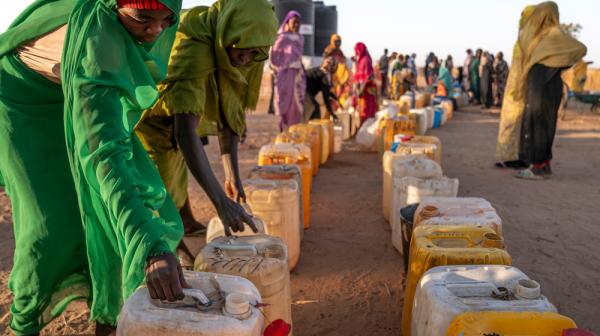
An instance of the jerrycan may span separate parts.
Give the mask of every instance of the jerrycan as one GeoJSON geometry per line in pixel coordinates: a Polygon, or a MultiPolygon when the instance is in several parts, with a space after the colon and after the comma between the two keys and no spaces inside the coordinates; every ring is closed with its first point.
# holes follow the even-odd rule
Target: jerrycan
{"type": "Polygon", "coordinates": [[[287,245],[279,238],[263,234],[254,236],[240,237],[219,237],[204,247],[195,260],[194,270],[199,271],[219,273],[242,277],[252,282],[258,290],[262,298],[262,303],[266,305],[262,309],[266,319],[266,324],[278,319],[282,319],[289,324],[292,324],[290,276],[287,262],[288,258],[287,245]]]}
{"type": "Polygon", "coordinates": [[[324,123],[320,120],[310,120],[307,124],[320,128],[321,138],[321,158],[320,162],[322,165],[326,163],[330,156],[330,148],[332,147],[330,144],[331,138],[329,129],[329,125],[324,123]]]}
{"type": "MultiPolygon", "coordinates": [[[[390,207],[390,221],[392,232],[392,241],[393,245],[401,255],[403,252],[402,225],[400,218],[400,210],[408,205],[419,203],[426,197],[433,196],[457,197],[459,183],[457,179],[452,179],[445,177],[441,177],[421,178],[409,176],[402,176],[400,173],[398,177],[393,177],[391,206],[390,207]]],[[[430,167],[427,169],[436,170],[438,166],[434,165],[434,161],[426,159],[422,159],[419,164],[430,167]]]]}
{"type": "MultiPolygon", "coordinates": [[[[424,154],[430,159],[435,161],[441,165],[441,156],[436,143],[428,143],[421,141],[415,140],[413,143],[412,139],[415,137],[409,137],[407,141],[402,141],[395,144],[395,153],[412,154],[424,154]]],[[[422,137],[417,139],[423,139],[422,137]]]]}
{"type": "MultiPolygon", "coordinates": [[[[512,260],[505,248],[503,239],[490,228],[467,226],[421,226],[414,229],[410,245],[410,251],[408,273],[405,291],[405,298],[402,317],[402,329],[403,335],[411,335],[411,323],[413,319],[413,302],[418,284],[425,272],[436,266],[457,265],[511,265],[512,260]]],[[[433,329],[437,332],[446,331],[447,327],[440,329],[433,329]]],[[[422,307],[421,303],[414,307],[422,307]]]]}
{"type": "Polygon", "coordinates": [[[488,201],[482,198],[470,197],[427,197],[422,200],[416,211],[413,225],[416,227],[422,225],[479,225],[492,228],[498,235],[503,236],[502,227],[502,221],[496,211],[488,201]]]}
{"type": "Polygon", "coordinates": [[[343,133],[343,127],[335,124],[334,129],[334,153],[339,153],[342,151],[343,133]]]}
{"type": "MultiPolygon", "coordinates": [[[[459,324],[467,322],[467,318],[460,322],[461,314],[467,313],[481,315],[480,326],[484,328],[497,326],[502,318],[507,323],[512,320],[514,324],[504,326],[506,333],[502,332],[501,335],[540,335],[527,333],[524,325],[518,322],[528,316],[517,313],[529,313],[532,318],[533,313],[556,313],[556,307],[542,294],[540,284],[531,279],[517,268],[504,265],[463,265],[436,266],[424,274],[418,285],[413,304],[412,335],[439,335],[452,329],[453,320],[459,324]],[[523,333],[516,332],[521,326],[523,333]]],[[[554,320],[551,316],[547,321],[554,320]]]]}
{"type": "Polygon", "coordinates": [[[416,135],[417,129],[417,122],[415,114],[408,114],[406,115],[401,115],[392,119],[381,119],[379,125],[380,134],[381,134],[378,147],[381,154],[386,151],[391,149],[395,135],[400,134],[407,136],[412,136],[416,135]]]}
{"type": "Polygon", "coordinates": [[[314,130],[309,127],[307,127],[301,130],[297,129],[284,132],[280,133],[276,138],[275,142],[276,144],[283,143],[288,143],[301,144],[306,146],[310,148],[311,154],[311,161],[312,175],[315,176],[318,172],[319,165],[320,159],[320,154],[321,146],[319,142],[319,138],[320,134],[318,130],[314,130]]]}
{"type": "Polygon", "coordinates": [[[478,311],[476,312],[469,312],[458,315],[452,322],[447,331],[446,336],[476,336],[487,335],[520,336],[526,335],[535,336],[562,336],[564,329],[575,328],[575,323],[570,318],[551,312],[523,312],[501,311],[478,311]]]}
{"type": "Polygon", "coordinates": [[[419,108],[415,109],[411,109],[409,113],[415,116],[416,124],[416,134],[419,135],[424,135],[427,131],[428,127],[427,112],[425,108],[419,108]]]}
{"type": "Polygon", "coordinates": [[[438,164],[442,165],[442,144],[439,138],[435,136],[416,135],[412,137],[407,141],[408,143],[425,145],[424,150],[427,152],[434,152],[430,156],[431,159],[435,160],[438,164]],[[435,147],[430,146],[435,144],[435,147]]]}
{"type": "Polygon", "coordinates": [[[424,178],[438,178],[442,176],[441,168],[437,164],[421,165],[414,159],[426,159],[425,154],[413,154],[395,153],[390,151],[386,151],[383,156],[382,164],[383,168],[383,216],[386,221],[390,220],[391,197],[393,186],[393,167],[396,162],[403,162],[397,164],[406,166],[406,169],[399,170],[397,173],[403,176],[397,175],[400,177],[405,177],[402,174],[414,174],[414,176],[424,178]]]}
{"type": "Polygon", "coordinates": [[[339,123],[342,128],[342,138],[343,140],[347,140],[351,138],[353,134],[352,133],[352,117],[350,113],[345,111],[339,110],[339,111],[335,113],[339,121],[339,123]]]}
{"type": "Polygon", "coordinates": [[[290,127],[291,131],[299,130],[303,130],[305,132],[309,132],[316,135],[318,139],[319,147],[319,164],[324,164],[323,160],[325,157],[325,162],[329,155],[328,151],[329,149],[328,140],[328,135],[324,129],[326,126],[315,124],[297,124],[290,127]]]}
{"type": "Polygon", "coordinates": [[[300,221],[299,202],[299,193],[298,184],[292,180],[272,180],[250,179],[244,181],[244,185],[248,203],[254,214],[263,220],[268,234],[282,239],[288,247],[288,264],[291,271],[294,268],[299,260],[300,252],[300,242],[301,240],[300,231],[303,230],[303,225],[300,221]]]}
{"type": "Polygon", "coordinates": [[[440,105],[444,110],[446,118],[446,121],[448,121],[452,120],[454,111],[454,108],[452,100],[448,99],[446,99],[442,101],[440,105]]]}
{"type": "MultiPolygon", "coordinates": [[[[207,228],[206,242],[207,244],[211,242],[217,238],[226,236],[225,230],[222,222],[219,217],[213,217],[209,222],[207,228]]],[[[255,234],[248,224],[244,224],[244,231],[240,232],[232,232],[232,234],[239,237],[244,236],[252,236],[256,234],[266,234],[266,228],[264,223],[258,216],[253,216],[252,219],[253,222],[258,231],[255,234]]],[[[252,214],[250,209],[245,203],[244,206],[247,213],[252,214]]]]}
{"type": "Polygon", "coordinates": [[[425,93],[421,92],[417,92],[415,96],[415,109],[421,109],[427,106],[427,100],[425,96],[425,93]]]}
{"type": "MultiPolygon", "coordinates": [[[[269,166],[257,166],[252,168],[248,176],[249,179],[281,180],[295,180],[302,191],[299,204],[300,208],[301,219],[304,229],[308,229],[310,226],[310,190],[304,186],[304,183],[302,179],[303,175],[301,174],[299,166],[295,165],[273,165],[269,166]]],[[[301,235],[303,235],[303,231],[302,229],[301,235]]]]}
{"type": "Polygon", "coordinates": [[[248,280],[241,277],[221,274],[185,271],[184,276],[192,288],[184,290],[185,297],[182,301],[170,303],[152,299],[146,287],[140,287],[133,293],[125,303],[121,311],[118,322],[117,336],[216,336],[220,335],[261,336],[265,318],[255,306],[261,302],[261,297],[256,287],[248,280]]]}

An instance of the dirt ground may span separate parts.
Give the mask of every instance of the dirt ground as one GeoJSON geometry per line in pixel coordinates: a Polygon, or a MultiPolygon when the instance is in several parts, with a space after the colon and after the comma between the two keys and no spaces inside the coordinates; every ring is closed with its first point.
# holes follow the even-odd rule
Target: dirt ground
{"type": "MultiPolygon", "coordinates": [[[[504,222],[504,234],[515,265],[541,283],[543,291],[562,313],[574,319],[578,325],[596,331],[600,331],[600,245],[596,241],[600,219],[600,115],[587,112],[567,114],[568,121],[560,121],[555,148],[554,178],[546,181],[523,181],[512,177],[514,171],[504,171],[493,168],[498,119],[497,114],[483,113],[477,108],[455,113],[455,119],[442,128],[431,132],[443,141],[443,167],[446,175],[460,178],[460,196],[483,196],[496,207],[504,222]]],[[[400,323],[403,300],[402,281],[402,260],[391,245],[389,225],[382,218],[382,183],[381,164],[377,154],[358,152],[351,143],[346,143],[343,151],[321,169],[314,181],[312,200],[312,228],[306,232],[299,264],[292,275],[293,313],[296,335],[400,335],[400,323]]],[[[0,335],[6,335],[11,297],[7,287],[14,245],[12,234],[10,204],[3,192],[0,197],[0,335]]],[[[245,175],[255,163],[260,146],[270,141],[276,133],[275,118],[267,115],[250,115],[248,140],[241,153],[241,169],[245,175]]],[[[44,335],[91,335],[92,327],[86,322],[87,314],[85,304],[77,303],[47,328],[44,335]]],[[[207,222],[215,213],[207,198],[196,183],[191,183],[190,189],[195,215],[207,222]]],[[[218,175],[222,176],[216,141],[212,141],[208,148],[209,155],[218,175]]],[[[201,248],[202,242],[197,239],[192,242],[196,251],[201,248]]]]}

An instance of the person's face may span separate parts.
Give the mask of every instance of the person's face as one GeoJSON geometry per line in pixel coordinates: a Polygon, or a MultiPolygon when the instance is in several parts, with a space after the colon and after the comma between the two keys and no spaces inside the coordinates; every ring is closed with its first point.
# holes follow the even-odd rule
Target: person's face
{"type": "Polygon", "coordinates": [[[341,39],[338,39],[334,41],[334,44],[336,48],[340,48],[341,46],[341,41],[342,43],[341,39]]]}
{"type": "Polygon", "coordinates": [[[154,42],[165,29],[169,27],[174,23],[176,18],[172,11],[168,9],[158,10],[148,10],[128,8],[119,8],[117,12],[119,20],[132,37],[139,42],[146,43],[154,42]]]}
{"type": "Polygon", "coordinates": [[[300,18],[296,16],[295,16],[291,18],[288,23],[288,28],[290,32],[298,33],[299,32],[301,21],[300,23],[300,18]]]}
{"type": "Polygon", "coordinates": [[[226,51],[232,66],[236,67],[240,67],[244,66],[248,64],[257,58],[259,54],[259,48],[240,48],[226,47],[226,51]]]}

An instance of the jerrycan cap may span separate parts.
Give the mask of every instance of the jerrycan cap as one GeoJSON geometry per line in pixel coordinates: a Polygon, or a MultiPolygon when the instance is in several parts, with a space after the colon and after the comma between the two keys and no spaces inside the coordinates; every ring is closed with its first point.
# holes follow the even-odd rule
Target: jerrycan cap
{"type": "Polygon", "coordinates": [[[227,316],[235,318],[241,320],[248,318],[251,314],[251,308],[250,303],[248,298],[245,294],[239,293],[231,293],[226,296],[225,301],[225,305],[223,308],[223,313],[227,316]]]}
{"type": "Polygon", "coordinates": [[[541,294],[541,287],[539,283],[533,280],[529,279],[522,279],[518,281],[515,292],[515,296],[520,299],[527,299],[531,300],[540,298],[541,294]]]}
{"type": "Polygon", "coordinates": [[[482,245],[482,247],[489,248],[493,248],[504,249],[505,247],[504,241],[502,237],[495,233],[486,233],[483,238],[482,245]]]}

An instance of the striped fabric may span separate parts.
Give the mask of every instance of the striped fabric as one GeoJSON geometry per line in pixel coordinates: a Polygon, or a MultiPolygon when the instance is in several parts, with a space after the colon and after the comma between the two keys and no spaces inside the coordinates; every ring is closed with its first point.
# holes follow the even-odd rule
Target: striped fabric
{"type": "Polygon", "coordinates": [[[162,10],[168,8],[158,0],[117,0],[118,8],[132,8],[136,9],[157,10],[162,10]]]}

